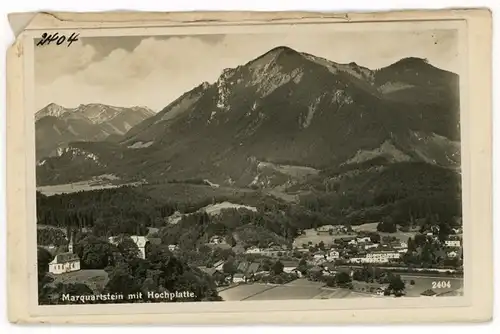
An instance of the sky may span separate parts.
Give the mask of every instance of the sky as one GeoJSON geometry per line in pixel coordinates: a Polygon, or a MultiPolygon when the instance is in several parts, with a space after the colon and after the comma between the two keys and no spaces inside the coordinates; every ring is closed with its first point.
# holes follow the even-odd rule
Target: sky
{"type": "Polygon", "coordinates": [[[359,65],[374,69],[387,66],[405,57],[415,57],[426,58],[432,65],[459,74],[458,35],[456,30],[427,30],[423,31],[367,31],[310,33],[198,35],[182,36],[153,36],[95,37],[81,38],[69,47],[64,47],[53,44],[35,48],[35,112],[52,102],[70,108],[89,103],[100,103],[118,106],[146,106],[158,112],[182,94],[205,81],[215,82],[224,69],[241,65],[263,54],[273,48],[282,45],[340,63],[355,62],[359,65]]]}

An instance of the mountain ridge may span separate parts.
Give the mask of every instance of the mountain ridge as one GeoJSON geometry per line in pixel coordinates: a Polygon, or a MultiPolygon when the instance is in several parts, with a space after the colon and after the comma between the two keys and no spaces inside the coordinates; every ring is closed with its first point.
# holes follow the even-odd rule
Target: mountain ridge
{"type": "Polygon", "coordinates": [[[54,103],[51,103],[34,114],[37,145],[36,149],[37,160],[49,156],[57,155],[58,149],[67,147],[70,142],[79,141],[100,141],[114,135],[123,136],[129,129],[155,114],[151,109],[144,107],[130,107],[130,108],[111,106],[96,103],[88,104],[82,104],[75,108],[65,108],[54,103]]]}
{"type": "MultiPolygon", "coordinates": [[[[374,71],[352,63],[340,64],[286,47],[276,47],[245,64],[224,70],[214,83],[202,83],[169,104],[161,111],[129,129],[114,149],[120,152],[120,159],[109,156],[94,143],[85,149],[99,151],[104,160],[109,160],[107,166],[125,178],[148,179],[184,179],[200,177],[222,184],[234,183],[247,187],[255,178],[257,169],[252,159],[270,163],[306,166],[322,169],[341,165],[356,156],[357,152],[370,151],[372,155],[390,139],[403,154],[414,160],[446,166],[456,164],[445,159],[457,153],[455,142],[459,140],[458,112],[459,104],[457,100],[458,76],[436,68],[421,59],[412,59],[374,71]],[[427,73],[422,80],[418,73],[427,73]],[[417,139],[412,133],[422,134],[417,139]]],[[[52,182],[48,171],[41,171],[39,182],[52,182]]],[[[51,173],[64,169],[55,159],[51,173]]]]}

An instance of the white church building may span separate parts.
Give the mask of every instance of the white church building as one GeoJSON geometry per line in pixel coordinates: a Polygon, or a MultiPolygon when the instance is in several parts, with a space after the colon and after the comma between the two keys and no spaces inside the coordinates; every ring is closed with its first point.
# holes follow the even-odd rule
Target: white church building
{"type": "Polygon", "coordinates": [[[56,275],[80,270],[80,259],[77,254],[73,254],[73,240],[71,237],[68,247],[68,252],[56,254],[53,260],[49,264],[49,272],[56,275]]]}

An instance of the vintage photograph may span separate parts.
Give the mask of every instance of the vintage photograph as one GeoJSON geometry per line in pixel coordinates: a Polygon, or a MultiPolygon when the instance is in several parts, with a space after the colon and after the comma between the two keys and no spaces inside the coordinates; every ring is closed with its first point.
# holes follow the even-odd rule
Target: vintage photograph
{"type": "Polygon", "coordinates": [[[464,263],[461,150],[460,93],[463,65],[457,29],[436,28],[414,29],[341,30],[175,35],[84,36],[77,33],[52,32],[34,40],[34,108],[31,120],[35,125],[38,305],[248,301],[374,298],[397,299],[464,296],[464,263]]]}

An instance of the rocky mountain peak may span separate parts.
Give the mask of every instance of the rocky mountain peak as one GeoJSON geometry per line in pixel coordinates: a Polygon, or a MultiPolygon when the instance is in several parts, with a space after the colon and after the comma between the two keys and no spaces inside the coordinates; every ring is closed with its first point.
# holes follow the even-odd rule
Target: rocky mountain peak
{"type": "Polygon", "coordinates": [[[35,115],[36,120],[38,120],[46,116],[50,116],[59,117],[68,110],[65,109],[65,108],[55,103],[50,103],[45,107],[38,111],[35,115]]]}

